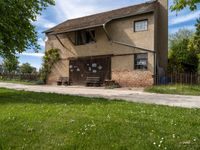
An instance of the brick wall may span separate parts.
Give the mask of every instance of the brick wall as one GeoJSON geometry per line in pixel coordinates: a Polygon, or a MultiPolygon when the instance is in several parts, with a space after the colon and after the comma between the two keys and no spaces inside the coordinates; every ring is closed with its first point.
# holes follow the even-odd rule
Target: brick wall
{"type": "Polygon", "coordinates": [[[122,87],[144,87],[153,85],[153,80],[152,73],[149,71],[134,71],[124,70],[122,71],[113,71],[112,74],[112,80],[114,80],[119,83],[122,87]]]}

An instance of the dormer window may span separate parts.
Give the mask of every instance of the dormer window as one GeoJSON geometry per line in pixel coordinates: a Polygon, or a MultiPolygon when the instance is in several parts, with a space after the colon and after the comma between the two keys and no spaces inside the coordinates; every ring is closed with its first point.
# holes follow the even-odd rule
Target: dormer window
{"type": "Polygon", "coordinates": [[[95,30],[84,30],[80,31],[76,31],[75,34],[75,45],[83,45],[91,43],[95,43],[96,42],[95,37],[95,30]]]}

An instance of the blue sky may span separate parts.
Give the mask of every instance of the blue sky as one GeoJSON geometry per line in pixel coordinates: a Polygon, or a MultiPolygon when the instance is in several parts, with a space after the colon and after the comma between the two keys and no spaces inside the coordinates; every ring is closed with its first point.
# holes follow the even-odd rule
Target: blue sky
{"type": "MultiPolygon", "coordinates": [[[[56,0],[56,4],[55,6],[51,6],[44,10],[41,15],[37,17],[37,21],[32,23],[36,26],[36,29],[38,33],[38,42],[41,46],[41,50],[39,50],[39,53],[35,53],[31,50],[27,50],[27,51],[19,55],[19,59],[20,63],[25,63],[27,62],[39,69],[41,65],[42,61],[42,57],[44,52],[44,46],[45,35],[41,32],[56,25],[57,24],[62,22],[68,19],[75,18],[83,16],[101,12],[119,8],[122,7],[136,4],[148,1],[149,0],[84,0],[86,1],[80,0],[56,0]]],[[[180,29],[181,28],[186,28],[191,30],[195,30],[194,24],[196,23],[196,19],[199,17],[200,13],[200,7],[199,5],[196,11],[192,12],[187,8],[177,14],[175,13],[177,12],[170,12],[169,10],[169,33],[174,33],[180,29]]],[[[172,3],[172,0],[169,0],[169,7],[172,3]]]]}

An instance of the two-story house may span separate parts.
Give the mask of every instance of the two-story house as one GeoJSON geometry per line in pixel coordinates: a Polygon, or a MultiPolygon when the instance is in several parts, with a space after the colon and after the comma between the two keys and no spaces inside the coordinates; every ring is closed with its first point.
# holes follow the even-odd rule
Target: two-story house
{"type": "Polygon", "coordinates": [[[84,84],[87,77],[100,77],[103,82],[105,79],[114,80],[123,86],[146,86],[154,84],[155,80],[154,79],[155,75],[164,73],[167,67],[168,43],[168,0],[157,0],[127,7],[84,17],[68,20],[44,32],[48,38],[46,42],[46,50],[56,48],[60,50],[61,60],[54,66],[48,79],[48,83],[52,84],[56,82],[60,76],[69,77],[73,84],[79,85],[84,84]]]}

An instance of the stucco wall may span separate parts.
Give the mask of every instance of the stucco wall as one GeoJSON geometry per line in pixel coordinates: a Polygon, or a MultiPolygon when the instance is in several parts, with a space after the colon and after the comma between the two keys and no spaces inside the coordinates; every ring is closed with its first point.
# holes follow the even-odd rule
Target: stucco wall
{"type": "Polygon", "coordinates": [[[158,65],[159,69],[160,67],[164,69],[166,72],[168,60],[168,0],[158,0],[159,4],[160,2],[160,7],[158,7],[157,18],[157,25],[156,23],[157,29],[156,33],[157,35],[156,44],[154,45],[157,45],[158,55],[157,53],[158,59],[158,65]]]}
{"type": "MultiPolygon", "coordinates": [[[[75,57],[92,56],[112,54],[116,55],[120,54],[141,53],[145,52],[137,49],[117,44],[113,43],[107,39],[106,35],[102,27],[97,27],[99,28],[95,28],[96,38],[97,42],[93,44],[90,44],[78,46],[74,46],[71,42],[67,37],[73,38],[74,34],[72,31],[72,33],[62,34],[58,35],[59,38],[65,46],[64,48],[55,35],[48,35],[48,40],[46,43],[46,50],[53,48],[57,48],[60,49],[61,61],[56,64],[52,70],[52,72],[49,77],[48,83],[50,84],[55,83],[60,76],[69,76],[69,62],[68,57],[75,57]]],[[[111,22],[107,27],[109,33],[113,39],[113,40],[127,43],[139,47],[154,50],[154,42],[155,44],[154,37],[154,27],[155,29],[154,20],[154,14],[152,13],[122,19],[111,22]],[[138,32],[134,32],[133,27],[133,22],[138,20],[142,20],[144,19],[148,19],[148,31],[138,32]]],[[[116,72],[127,70],[132,73],[129,73],[129,78],[135,78],[134,74],[139,72],[136,70],[134,70],[134,55],[128,55],[124,56],[115,56],[111,58],[112,78],[116,80],[116,72]]],[[[141,74],[147,75],[149,79],[154,73],[154,54],[150,52],[148,54],[148,71],[139,71],[140,75],[141,74]]],[[[141,80],[133,80],[134,84],[128,84],[135,87],[135,82],[141,80]]],[[[137,76],[144,80],[145,76],[137,76]]],[[[148,84],[152,84],[152,80],[148,84]]]]}

